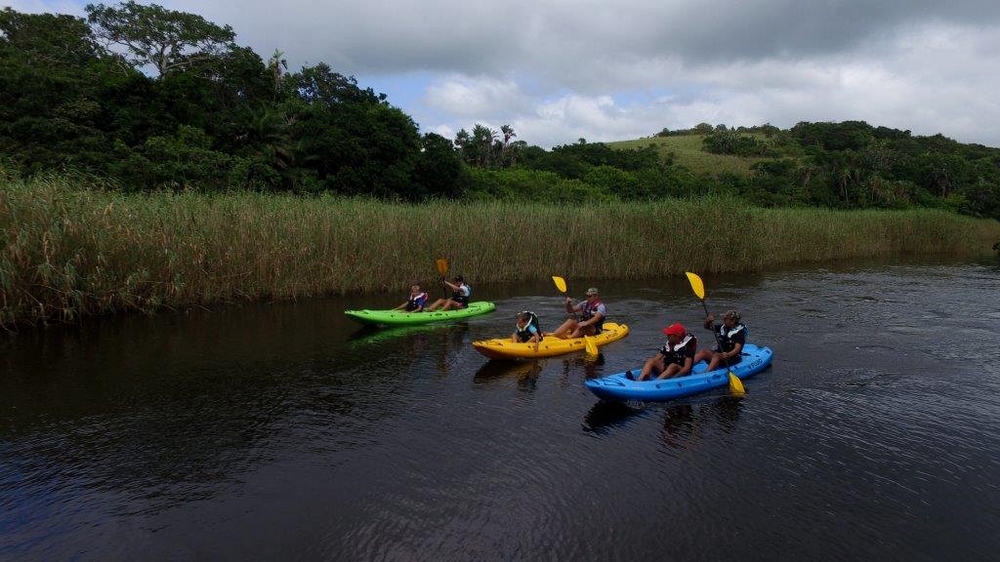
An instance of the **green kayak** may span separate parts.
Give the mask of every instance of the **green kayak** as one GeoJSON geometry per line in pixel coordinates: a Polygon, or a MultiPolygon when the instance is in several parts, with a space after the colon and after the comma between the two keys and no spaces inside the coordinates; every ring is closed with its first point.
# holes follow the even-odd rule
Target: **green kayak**
{"type": "Polygon", "coordinates": [[[344,313],[350,318],[364,324],[387,326],[396,326],[421,324],[467,318],[495,311],[496,305],[492,302],[484,301],[470,302],[467,308],[454,310],[427,312],[407,312],[399,310],[348,310],[344,313]]]}

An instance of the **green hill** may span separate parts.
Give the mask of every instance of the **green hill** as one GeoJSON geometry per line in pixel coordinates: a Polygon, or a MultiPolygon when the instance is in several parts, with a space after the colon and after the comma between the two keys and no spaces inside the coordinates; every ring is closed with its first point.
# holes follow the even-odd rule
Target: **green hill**
{"type": "Polygon", "coordinates": [[[661,156],[677,165],[688,169],[695,173],[702,174],[717,175],[723,173],[748,174],[755,163],[774,158],[748,157],[710,153],[702,149],[706,134],[694,132],[661,137],[662,136],[604,143],[611,148],[623,150],[637,149],[655,145],[661,156]]]}

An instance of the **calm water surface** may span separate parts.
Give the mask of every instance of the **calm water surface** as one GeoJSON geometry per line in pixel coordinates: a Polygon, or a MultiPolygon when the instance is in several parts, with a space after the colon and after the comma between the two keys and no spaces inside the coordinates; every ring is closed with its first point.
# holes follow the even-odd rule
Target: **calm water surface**
{"type": "Polygon", "coordinates": [[[550,283],[476,288],[476,297],[496,301],[498,312],[460,324],[385,331],[365,331],[343,317],[343,309],[394,307],[405,295],[307,301],[108,320],[0,339],[0,560],[621,560],[637,558],[699,560],[996,560],[1000,547],[1000,267],[987,263],[859,264],[777,271],[755,276],[704,276],[711,310],[741,309],[753,341],[775,349],[774,366],[746,382],[748,396],[736,399],[721,391],[663,404],[602,404],[581,385],[584,379],[637,366],[662,343],[661,326],[679,320],[701,335],[702,309],[685,280],[605,281],[567,279],[573,295],[597,283],[614,319],[631,325],[630,337],[605,347],[596,362],[577,355],[528,363],[489,362],[472,349],[470,341],[510,334],[517,310],[534,309],[550,329],[562,318],[561,299],[550,283]]]}

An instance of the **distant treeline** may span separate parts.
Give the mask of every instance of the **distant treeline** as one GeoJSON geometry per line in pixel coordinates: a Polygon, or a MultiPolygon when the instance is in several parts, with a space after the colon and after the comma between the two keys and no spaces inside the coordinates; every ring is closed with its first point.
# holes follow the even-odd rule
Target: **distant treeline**
{"type": "Polygon", "coordinates": [[[848,121],[839,123],[799,123],[787,131],[770,125],[747,128],[731,128],[702,124],[689,131],[678,132],[662,131],[659,136],[696,133],[704,135],[704,149],[712,153],[767,159],[754,163],[752,176],[722,178],[734,191],[764,205],[807,205],[847,208],[870,208],[940,207],[979,217],[1000,218],[1000,149],[974,144],[963,144],[940,135],[914,136],[908,131],[872,126],[862,121],[848,121]]]}
{"type": "Polygon", "coordinates": [[[421,135],[416,122],[381,95],[321,63],[290,73],[280,50],[267,59],[235,43],[236,32],[192,14],[129,2],[113,5],[87,5],[87,19],[65,15],[20,13],[6,7],[0,14],[0,173],[29,177],[54,171],[67,176],[95,177],[124,191],[176,190],[282,192],[308,194],[362,195],[403,202],[420,202],[432,199],[536,202],[637,201],[708,195],[736,196],[761,207],[814,206],[833,208],[941,208],[981,217],[1000,218],[1000,150],[855,122],[799,124],[787,131],[768,125],[747,129],[703,124],[686,131],[663,131],[661,135],[701,135],[707,152],[755,159],[750,174],[721,174],[687,168],[653,145],[621,151],[600,143],[579,142],[546,150],[517,139],[515,131],[506,124],[497,131],[478,124],[450,140],[434,133],[421,135]]]}

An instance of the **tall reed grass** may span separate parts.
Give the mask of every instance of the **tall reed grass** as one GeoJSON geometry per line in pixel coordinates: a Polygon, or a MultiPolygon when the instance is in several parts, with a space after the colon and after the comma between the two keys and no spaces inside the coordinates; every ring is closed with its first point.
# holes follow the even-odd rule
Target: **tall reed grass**
{"type": "Polygon", "coordinates": [[[393,291],[403,294],[410,282],[434,279],[436,257],[448,258],[452,273],[461,273],[475,283],[539,279],[555,274],[586,278],[622,278],[678,275],[687,270],[706,272],[758,271],[775,264],[911,254],[981,255],[1000,238],[1000,223],[933,211],[852,212],[750,208],[734,200],[712,198],[651,203],[610,203],[576,207],[530,204],[436,202],[417,206],[332,197],[306,198],[248,193],[205,194],[183,193],[125,194],[108,190],[78,188],[65,179],[0,179],[0,328],[20,323],[71,321],[83,316],[134,310],[147,312],[236,300],[289,299],[324,294],[393,291]]]}

